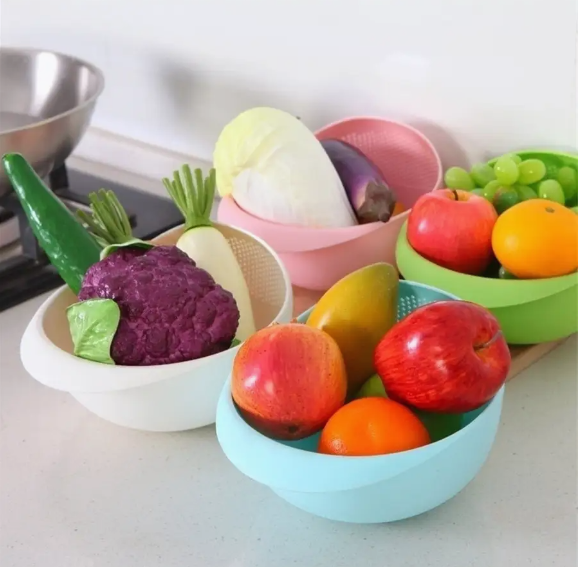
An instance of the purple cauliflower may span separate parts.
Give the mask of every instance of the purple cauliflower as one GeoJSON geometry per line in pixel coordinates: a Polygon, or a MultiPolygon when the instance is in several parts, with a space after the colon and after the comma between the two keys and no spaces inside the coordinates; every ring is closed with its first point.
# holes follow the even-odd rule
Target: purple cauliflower
{"type": "Polygon", "coordinates": [[[96,298],[112,299],[118,304],[121,314],[120,322],[111,346],[111,358],[119,365],[155,365],[180,362],[200,358],[220,352],[229,348],[237,330],[239,319],[239,311],[232,294],[216,284],[210,274],[197,266],[184,252],[173,246],[156,246],[150,249],[132,247],[122,248],[90,267],[86,274],[78,297],[80,301],[96,298]]]}

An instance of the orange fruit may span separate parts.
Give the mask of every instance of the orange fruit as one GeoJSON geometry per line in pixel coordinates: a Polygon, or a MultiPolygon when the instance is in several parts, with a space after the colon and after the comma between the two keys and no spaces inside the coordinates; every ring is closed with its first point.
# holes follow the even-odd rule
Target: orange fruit
{"type": "Polygon", "coordinates": [[[318,453],[348,456],[364,456],[388,454],[414,449],[430,443],[429,433],[417,416],[409,409],[403,405],[387,398],[377,397],[370,397],[355,400],[341,407],[328,421],[322,431],[318,446],[318,453]]]}
{"type": "Polygon", "coordinates": [[[402,212],[406,211],[406,208],[405,207],[401,202],[397,201],[392,212],[392,217],[402,213],[402,212]]]}
{"type": "Polygon", "coordinates": [[[505,211],[498,219],[494,226],[492,236],[492,247],[498,260],[505,270],[520,279],[536,279],[562,276],[578,270],[578,217],[573,211],[555,202],[543,199],[531,199],[518,204],[505,211]]]}

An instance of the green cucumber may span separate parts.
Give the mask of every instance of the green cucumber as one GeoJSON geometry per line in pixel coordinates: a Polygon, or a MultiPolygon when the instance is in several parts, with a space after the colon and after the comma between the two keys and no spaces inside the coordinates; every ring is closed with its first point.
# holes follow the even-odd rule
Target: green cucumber
{"type": "Polygon", "coordinates": [[[88,268],[100,260],[101,249],[94,238],[75,216],[52,191],[48,188],[23,156],[16,153],[9,153],[2,157],[3,168],[16,193],[28,220],[29,225],[40,245],[61,277],[76,295],[80,290],[83,278],[88,268]]]}

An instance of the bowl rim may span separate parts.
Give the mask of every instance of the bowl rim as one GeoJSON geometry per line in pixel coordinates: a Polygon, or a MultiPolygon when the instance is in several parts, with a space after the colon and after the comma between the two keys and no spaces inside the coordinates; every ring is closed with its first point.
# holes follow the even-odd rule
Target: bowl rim
{"type": "Polygon", "coordinates": [[[406,129],[426,143],[432,154],[435,158],[438,171],[438,177],[434,185],[434,189],[442,185],[444,172],[440,155],[432,142],[426,135],[415,127],[402,121],[381,116],[371,115],[356,115],[336,120],[316,130],[314,133],[318,139],[326,130],[350,122],[356,121],[389,123],[406,129]]]}
{"type": "Polygon", "coordinates": [[[509,280],[464,274],[439,266],[420,255],[411,245],[407,237],[407,221],[405,221],[399,233],[396,245],[396,261],[401,253],[405,254],[411,259],[412,263],[419,263],[419,267],[422,271],[436,272],[439,278],[451,278],[460,288],[461,292],[452,286],[451,292],[460,294],[465,292],[468,297],[462,298],[474,301],[480,301],[472,298],[470,293],[473,289],[476,294],[486,298],[488,291],[494,291],[493,300],[483,302],[484,307],[491,308],[509,307],[539,300],[564,291],[574,286],[578,286],[578,272],[552,278],[547,278],[527,280],[509,280]],[[545,285],[548,289],[543,289],[545,285]]]}
{"type": "Polygon", "coordinates": [[[28,125],[7,130],[1,132],[2,136],[9,135],[13,135],[20,132],[24,132],[50,124],[74,114],[95,104],[104,91],[106,84],[104,74],[100,68],[88,61],[75,56],[54,50],[32,47],[2,46],[0,51],[12,56],[48,54],[65,61],[87,69],[93,76],[98,84],[95,91],[91,96],[81,103],[73,107],[54,116],[40,120],[28,125]]]}
{"type": "Polygon", "coordinates": [[[231,375],[229,375],[222,389],[217,406],[216,427],[217,439],[227,458],[243,473],[256,481],[276,489],[295,490],[295,486],[289,486],[286,481],[273,481],[263,478],[272,474],[254,472],[247,463],[275,461],[283,471],[291,458],[291,468],[334,467],[338,467],[339,474],[329,478],[325,478],[321,484],[314,478],[309,478],[303,482],[309,486],[299,486],[299,492],[328,492],[357,489],[397,476],[431,459],[477,429],[490,411],[496,410],[500,412],[506,387],[505,382],[492,398],[477,410],[477,415],[463,427],[447,437],[418,448],[391,454],[366,456],[352,456],[330,455],[302,449],[268,437],[250,426],[241,416],[235,406],[231,393],[231,375]],[[239,455],[237,447],[243,447],[243,454],[239,455]]]}
{"type": "MultiPolygon", "coordinates": [[[[60,348],[47,336],[44,327],[46,313],[64,293],[74,293],[64,284],[51,293],[36,311],[28,325],[21,340],[20,349],[22,362],[28,367],[34,364],[33,359],[38,358],[44,360],[48,359],[61,368],[68,367],[68,372],[78,376],[83,376],[87,379],[77,383],[75,388],[68,391],[74,392],[100,392],[122,390],[143,386],[168,379],[196,369],[229,356],[236,354],[242,343],[218,353],[197,359],[168,364],[147,366],[132,366],[110,365],[84,359],[60,348]],[[93,389],[86,386],[86,381],[95,383],[93,389]]],[[[243,229],[220,223],[213,223],[238,231],[262,245],[273,258],[281,271],[286,288],[283,303],[270,324],[276,321],[281,314],[291,308],[293,300],[290,279],[288,272],[278,255],[266,242],[243,229]]],[[[152,242],[182,229],[183,223],[158,235],[152,242]]],[[[29,372],[37,379],[35,373],[29,372]]]]}
{"type": "MultiPolygon", "coordinates": [[[[358,456],[346,456],[320,453],[285,444],[282,440],[277,440],[269,437],[255,429],[244,420],[235,407],[230,389],[231,379],[230,373],[224,387],[223,391],[230,402],[229,408],[234,412],[235,418],[235,422],[242,423],[244,429],[257,435],[260,441],[268,445],[273,445],[282,447],[290,451],[296,451],[306,455],[311,455],[318,460],[325,459],[330,459],[342,461],[347,460],[348,462],[354,459],[360,462],[373,460],[374,461],[381,460],[386,461],[404,455],[415,455],[430,451],[433,446],[442,447],[452,442],[463,435],[466,430],[484,413],[493,405],[503,390],[505,390],[506,383],[503,384],[493,397],[481,406],[471,412],[478,412],[476,416],[464,426],[458,430],[444,438],[420,447],[400,452],[380,455],[358,456]]],[[[416,411],[405,404],[401,404],[414,412],[416,411]]]]}
{"type": "MultiPolygon", "coordinates": [[[[578,153],[573,153],[569,151],[561,151],[549,149],[545,149],[540,147],[534,148],[527,148],[516,151],[507,152],[505,153],[520,155],[520,157],[527,154],[542,154],[556,157],[557,156],[567,158],[576,161],[576,165],[578,165],[578,153]]],[[[503,154],[491,158],[485,162],[489,165],[494,164],[503,154]]]]}

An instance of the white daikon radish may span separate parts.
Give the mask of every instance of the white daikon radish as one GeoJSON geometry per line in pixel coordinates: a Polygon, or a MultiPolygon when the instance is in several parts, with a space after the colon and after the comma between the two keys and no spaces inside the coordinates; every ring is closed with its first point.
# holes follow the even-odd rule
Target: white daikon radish
{"type": "Polygon", "coordinates": [[[217,174],[217,185],[221,196],[231,195],[241,208],[253,215],[272,222],[316,228],[335,228],[356,225],[357,221],[340,178],[325,150],[312,132],[298,119],[286,112],[272,108],[263,107],[246,110],[224,127],[215,145],[213,159],[217,174]]]}
{"type": "Polygon", "coordinates": [[[240,266],[227,240],[211,222],[210,215],[215,194],[216,180],[215,169],[211,169],[209,176],[204,179],[201,169],[195,169],[194,179],[189,165],[183,165],[182,170],[182,178],[179,172],[175,170],[173,182],[165,177],[162,182],[185,219],[185,231],[178,241],[176,246],[194,260],[197,266],[207,271],[220,286],[231,293],[236,301],[240,316],[236,338],[242,342],[256,332],[249,291],[240,266]]]}

